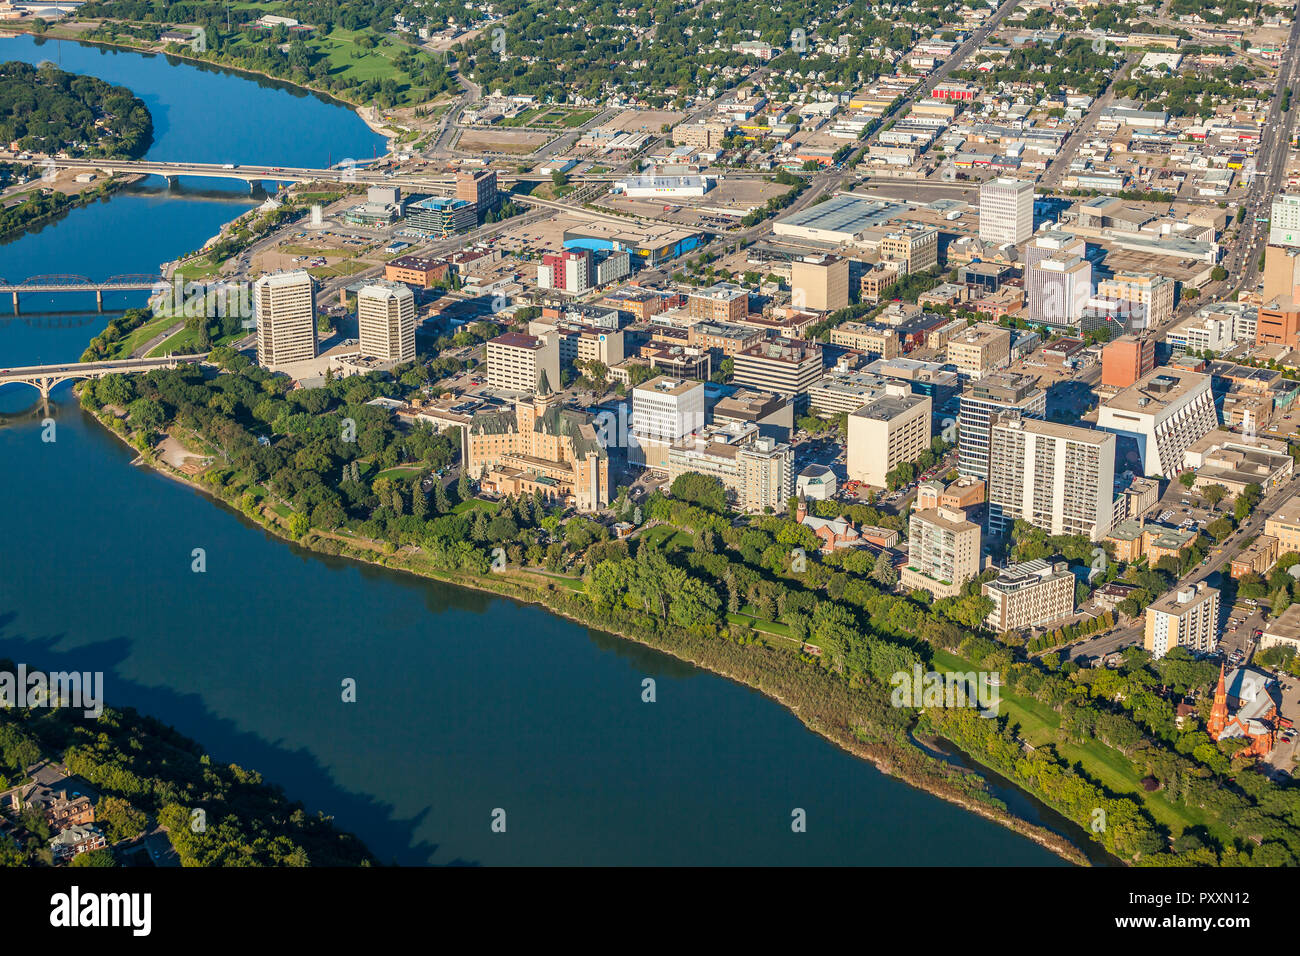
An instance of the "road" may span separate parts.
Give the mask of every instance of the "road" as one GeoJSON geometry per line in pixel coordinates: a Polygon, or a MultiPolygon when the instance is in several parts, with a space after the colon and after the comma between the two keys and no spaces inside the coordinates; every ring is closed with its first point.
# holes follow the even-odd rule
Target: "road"
{"type": "MultiPolygon", "coordinates": [[[[1220,545],[1215,554],[1213,549],[1207,563],[1198,565],[1171,588],[1171,592],[1204,581],[1225,568],[1240,549],[1243,540],[1262,533],[1265,521],[1286,500],[1300,491],[1300,475],[1296,475],[1273,491],[1268,497],[1261,501],[1240,527],[1220,545]]],[[[1072,656],[1103,656],[1127,646],[1140,643],[1143,638],[1143,624],[1135,622],[1108,632],[1104,635],[1071,645],[1068,650],[1072,656]]],[[[1229,608],[1220,607],[1221,619],[1226,620],[1229,608]]]]}
{"type": "Polygon", "coordinates": [[[1049,160],[1047,168],[1040,180],[1040,190],[1046,192],[1054,189],[1060,182],[1081,145],[1085,142],[1100,118],[1102,111],[1113,103],[1115,96],[1114,90],[1118,82],[1140,58],[1143,51],[1130,52],[1116,69],[1104,93],[1095,100],[1081,121],[1074,126],[1063,140],[1056,156],[1049,160]]]}

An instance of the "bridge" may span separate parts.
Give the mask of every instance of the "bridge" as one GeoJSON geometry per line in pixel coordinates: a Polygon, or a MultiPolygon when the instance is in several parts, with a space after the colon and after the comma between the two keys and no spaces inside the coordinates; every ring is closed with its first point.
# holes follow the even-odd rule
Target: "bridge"
{"type": "Polygon", "coordinates": [[[25,293],[48,292],[95,292],[98,310],[103,310],[103,293],[113,291],[150,291],[158,287],[162,280],[157,276],[142,274],[126,274],[113,276],[101,282],[95,282],[83,276],[67,274],[51,274],[31,277],[15,284],[0,278],[0,293],[9,293],[12,297],[14,315],[19,314],[19,296],[25,293]]]}
{"type": "MultiPolygon", "coordinates": [[[[426,174],[419,172],[387,172],[362,166],[375,160],[348,160],[329,168],[293,167],[106,159],[66,158],[42,156],[29,161],[53,168],[98,171],[109,175],[119,173],[162,176],[172,185],[181,176],[230,179],[246,181],[251,191],[261,182],[301,183],[310,182],[374,185],[396,185],[419,188],[450,188],[455,186],[455,175],[426,174]]],[[[498,178],[503,184],[523,182],[551,182],[551,174],[498,172],[498,178]]],[[[574,174],[568,178],[577,183],[613,182],[626,178],[626,173],[574,174]]],[[[760,178],[771,174],[748,171],[727,172],[726,178],[760,178]]]]}
{"type": "Polygon", "coordinates": [[[0,369],[0,386],[13,383],[30,385],[39,391],[43,400],[48,398],[51,390],[62,382],[79,379],[99,379],[112,374],[135,374],[144,373],[157,369],[171,369],[183,364],[196,364],[207,358],[205,354],[176,355],[150,359],[131,359],[0,369]]]}

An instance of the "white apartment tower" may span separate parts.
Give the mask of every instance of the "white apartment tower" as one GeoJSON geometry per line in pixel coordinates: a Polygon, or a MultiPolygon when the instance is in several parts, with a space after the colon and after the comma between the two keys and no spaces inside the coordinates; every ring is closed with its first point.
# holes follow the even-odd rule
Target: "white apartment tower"
{"type": "Polygon", "coordinates": [[[318,347],[314,301],[313,278],[305,271],[271,273],[261,277],[254,283],[254,305],[256,321],[258,363],[264,367],[273,368],[316,358],[318,347]]]}
{"type": "Polygon", "coordinates": [[[364,286],[357,294],[360,350],[362,355],[374,357],[386,362],[399,362],[414,361],[416,353],[415,343],[416,311],[414,294],[409,287],[398,283],[380,282],[364,286]]]}
{"type": "Polygon", "coordinates": [[[1113,489],[1116,439],[1112,433],[1023,417],[1015,413],[998,415],[991,426],[988,489],[990,531],[1002,533],[1019,518],[1054,535],[1085,535],[1093,541],[1105,536],[1113,525],[1113,489]]]}
{"type": "Polygon", "coordinates": [[[979,236],[980,240],[1002,244],[1013,244],[1018,245],[1027,241],[1033,233],[1033,206],[1034,190],[1032,181],[1003,177],[999,177],[983,184],[980,189],[979,204],[980,211],[979,236]]]}

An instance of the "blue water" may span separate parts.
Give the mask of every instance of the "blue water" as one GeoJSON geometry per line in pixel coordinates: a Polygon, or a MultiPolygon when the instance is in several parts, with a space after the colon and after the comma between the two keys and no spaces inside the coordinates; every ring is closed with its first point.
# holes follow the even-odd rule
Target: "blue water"
{"type": "MultiPolygon", "coordinates": [[[[381,860],[413,864],[1056,864],[1057,857],[1009,831],[892,780],[807,731],[787,710],[759,694],[656,653],[512,602],[298,551],[184,486],[130,464],[133,454],[79,410],[67,386],[55,392],[56,441],[44,443],[32,389],[0,388],[0,411],[15,417],[0,432],[0,654],[45,669],[103,670],[108,701],[156,716],[198,740],[217,760],[241,763],[362,837],[381,860]],[[640,700],[644,677],[657,680],[657,703],[640,700]],[[341,681],[357,681],[357,702],[341,701],[341,681]],[[791,831],[794,809],[807,812],[807,833],[791,831]],[[206,552],[206,573],[191,571],[193,549],[206,552]],[[496,809],[506,813],[506,833],[491,832],[496,809]]],[[[48,60],[130,86],[153,108],[159,137],[149,156],[215,162],[308,163],[368,154],[375,138],[350,110],[262,82],[153,57],[26,39],[0,41],[0,59],[48,60]]],[[[0,246],[0,275],[144,273],[202,243],[247,202],[240,188],[214,182],[214,196],[120,195],[0,246]]],[[[32,313],[0,321],[0,366],[75,359],[104,319],[32,313]]]]}

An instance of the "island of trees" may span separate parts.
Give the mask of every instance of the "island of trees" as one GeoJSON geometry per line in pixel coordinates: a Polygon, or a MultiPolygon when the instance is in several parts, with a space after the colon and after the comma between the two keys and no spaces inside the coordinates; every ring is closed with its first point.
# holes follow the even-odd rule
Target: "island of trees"
{"type": "Polygon", "coordinates": [[[107,83],[97,78],[65,72],[48,63],[38,67],[20,61],[0,63],[0,146],[16,143],[19,150],[49,154],[66,153],[72,156],[138,158],[150,147],[153,137],[152,117],[144,102],[126,88],[107,83]]]}

